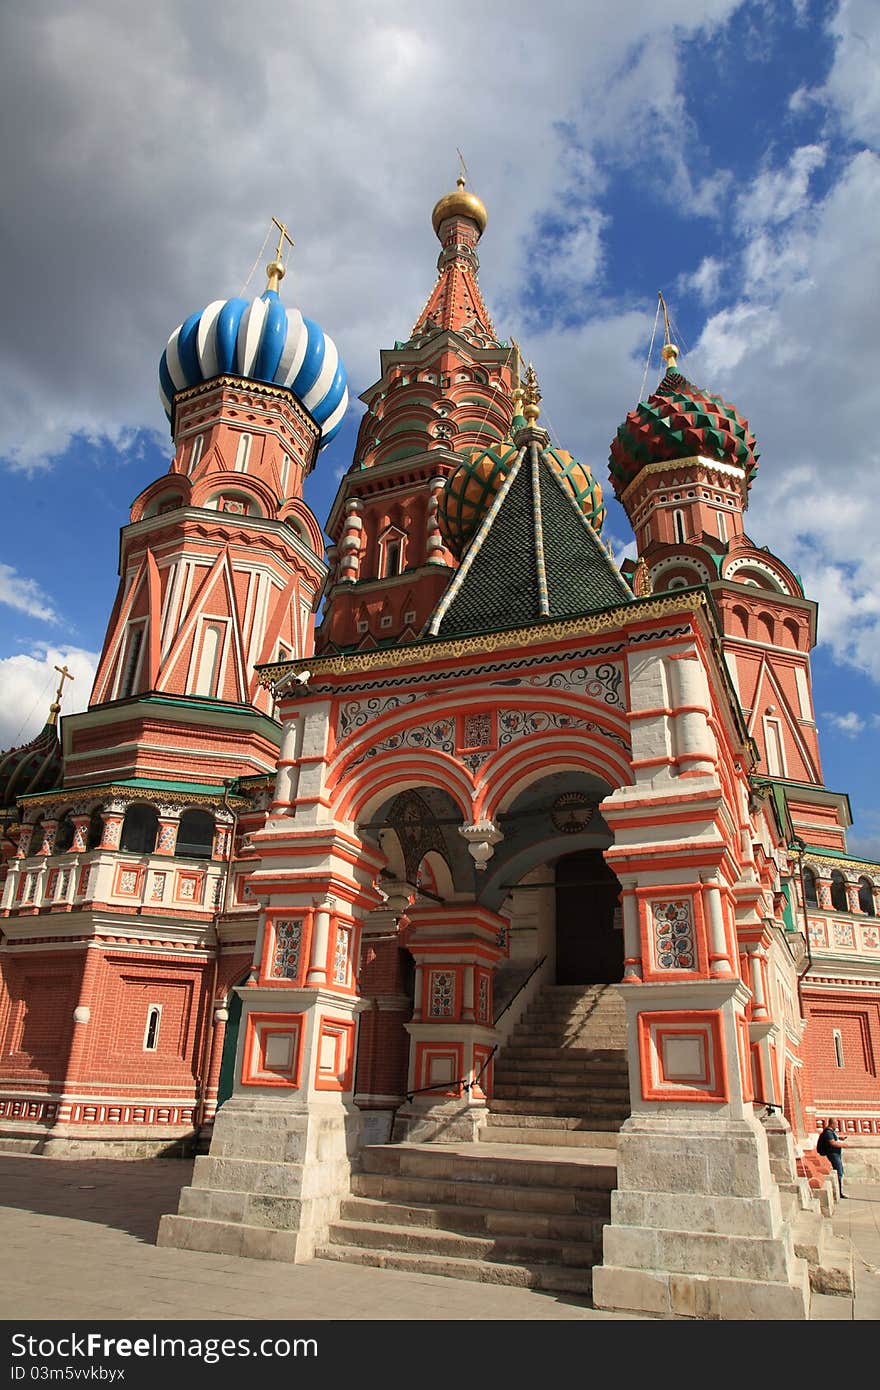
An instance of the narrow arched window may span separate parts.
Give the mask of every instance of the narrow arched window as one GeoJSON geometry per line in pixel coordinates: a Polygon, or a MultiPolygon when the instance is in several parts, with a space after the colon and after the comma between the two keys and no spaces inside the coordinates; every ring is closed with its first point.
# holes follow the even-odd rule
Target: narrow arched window
{"type": "Polygon", "coordinates": [[[832,1034],[834,1047],[836,1064],[838,1068],[844,1068],[844,1059],[842,1039],[842,1032],[838,1029],[834,1029],[832,1034]]]}
{"type": "Polygon", "coordinates": [[[144,624],[130,627],[129,632],[124,666],[120,683],[119,698],[126,698],[133,693],[139,672],[140,658],[144,633],[144,624]]]}
{"type": "Polygon", "coordinates": [[[721,512],[717,512],[717,521],[719,538],[723,543],[727,542],[728,538],[726,520],[725,514],[721,512]]]}
{"type": "Polygon", "coordinates": [[[141,803],[130,805],[124,817],[120,843],[122,850],[138,854],[152,853],[155,847],[158,825],[158,817],[155,808],[141,803]]]}
{"type": "Polygon", "coordinates": [[[161,1015],[161,1005],[149,1005],[144,1037],[144,1050],[151,1051],[157,1050],[161,1015]]]}
{"type": "Polygon", "coordinates": [[[858,895],[859,907],[861,912],[867,915],[875,916],[875,905],[873,887],[870,881],[867,877],[863,876],[859,879],[858,895]]]}
{"type": "Polygon", "coordinates": [[[848,911],[848,903],[846,885],[843,875],[840,871],[834,870],[831,876],[831,896],[832,906],[838,911],[848,911]]]}
{"type": "Polygon", "coordinates": [[[818,901],[816,877],[814,871],[808,867],[803,870],[803,883],[805,903],[809,906],[818,906],[818,901]]]}
{"type": "Polygon", "coordinates": [[[188,470],[189,475],[192,475],[199,463],[203,452],[204,436],[200,435],[194,440],[191,451],[188,470]]]}
{"type": "Polygon", "coordinates": [[[673,513],[673,518],[675,538],[679,543],[685,543],[685,528],[684,515],[682,509],[675,509],[673,513]]]}
{"type": "Polygon", "coordinates": [[[54,852],[58,854],[65,853],[70,850],[74,838],[75,828],[69,811],[65,811],[58,823],[56,830],[54,846],[54,852]]]}
{"type": "Polygon", "coordinates": [[[177,856],[206,859],[211,858],[214,833],[214,817],[209,813],[198,810],[188,810],[181,817],[177,836],[175,852],[177,856]]]}
{"type": "Polygon", "coordinates": [[[251,436],[248,434],[242,434],[239,440],[234,467],[234,471],[238,473],[247,473],[251,443],[251,436]]]}

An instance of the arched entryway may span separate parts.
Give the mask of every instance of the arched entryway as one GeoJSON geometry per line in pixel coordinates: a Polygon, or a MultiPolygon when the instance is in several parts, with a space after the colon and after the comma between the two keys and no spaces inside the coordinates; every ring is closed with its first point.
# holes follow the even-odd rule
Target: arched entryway
{"type": "Polygon", "coordinates": [[[618,902],[620,891],[619,881],[606,863],[601,849],[589,847],[564,856],[556,862],[556,983],[560,985],[615,983],[622,979],[624,956],[623,936],[618,902]]]}

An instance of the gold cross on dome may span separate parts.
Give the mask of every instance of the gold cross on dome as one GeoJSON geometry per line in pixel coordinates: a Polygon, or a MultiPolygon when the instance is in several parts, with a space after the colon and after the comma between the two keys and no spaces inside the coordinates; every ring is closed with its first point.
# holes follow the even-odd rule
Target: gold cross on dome
{"type": "Polygon", "coordinates": [[[72,680],[76,679],[65,663],[63,667],[54,666],[54,669],[59,672],[61,679],[57,689],[55,698],[58,703],[61,698],[65,680],[72,680]]]}
{"type": "Polygon", "coordinates": [[[278,243],[275,254],[275,259],[280,260],[283,250],[283,244],[285,240],[289,243],[290,247],[294,248],[294,242],[289,233],[287,225],[273,216],[272,221],[278,229],[279,233],[278,243]]]}
{"type": "Polygon", "coordinates": [[[266,266],[268,278],[266,289],[278,293],[280,282],[286,273],[286,269],[281,258],[283,253],[285,239],[293,249],[294,242],[288,231],[287,225],[273,216],[272,221],[279,231],[278,242],[273,260],[266,266]]]}

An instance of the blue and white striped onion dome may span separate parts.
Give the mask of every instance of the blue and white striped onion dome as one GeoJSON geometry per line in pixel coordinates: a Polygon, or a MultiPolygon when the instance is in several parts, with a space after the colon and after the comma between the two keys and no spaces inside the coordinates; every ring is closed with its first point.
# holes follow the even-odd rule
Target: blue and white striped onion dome
{"type": "Polygon", "coordinates": [[[324,448],[333,438],[342,424],[348,401],[347,376],[336,346],[317,324],[302,315],[298,308],[286,309],[275,290],[267,289],[259,298],[249,301],[239,298],[214,301],[181,324],[170,337],[159,364],[160,396],[170,421],[174,393],[221,375],[230,375],[289,388],[322,429],[319,448],[324,448]]]}

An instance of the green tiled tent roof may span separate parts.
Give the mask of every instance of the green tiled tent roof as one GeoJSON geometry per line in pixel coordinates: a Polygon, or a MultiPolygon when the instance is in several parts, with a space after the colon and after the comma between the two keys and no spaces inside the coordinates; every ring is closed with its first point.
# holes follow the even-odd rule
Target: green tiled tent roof
{"type": "Polygon", "coordinates": [[[442,638],[532,625],[617,606],[634,598],[594,530],[543,457],[543,448],[533,441],[512,467],[502,489],[465,555],[464,560],[428,627],[431,634],[442,638]]]}

